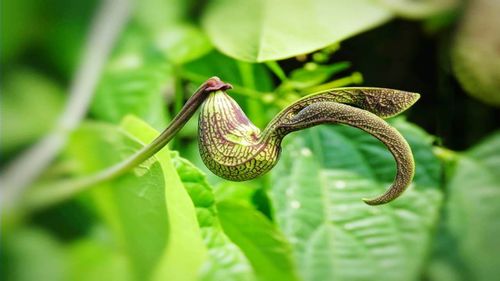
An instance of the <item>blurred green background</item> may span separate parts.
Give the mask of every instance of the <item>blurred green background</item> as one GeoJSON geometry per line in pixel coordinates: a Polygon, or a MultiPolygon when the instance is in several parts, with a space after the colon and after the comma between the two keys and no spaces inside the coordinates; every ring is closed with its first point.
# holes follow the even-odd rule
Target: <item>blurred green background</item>
{"type": "Polygon", "coordinates": [[[0,256],[2,280],[314,280],[498,280],[500,273],[500,110],[500,0],[345,0],[148,0],[66,1],[6,0],[1,2],[0,49],[1,76],[0,129],[2,220],[0,256]],[[401,132],[412,148],[417,168],[414,183],[402,197],[387,205],[375,207],[365,205],[360,199],[380,193],[392,182],[396,168],[391,155],[378,140],[353,128],[325,125],[295,133],[285,139],[282,159],[270,174],[248,182],[230,182],[213,175],[203,164],[198,153],[196,117],[189,123],[163,151],[128,174],[85,191],[61,203],[35,210],[24,209],[21,198],[36,186],[87,175],[121,161],[155,137],[165,127],[199,85],[213,75],[234,86],[230,93],[260,129],[282,108],[309,93],[337,87],[354,86],[385,87],[421,93],[421,99],[403,115],[387,121],[401,132]],[[43,139],[49,146],[38,146],[43,156],[28,151],[43,139]]]}

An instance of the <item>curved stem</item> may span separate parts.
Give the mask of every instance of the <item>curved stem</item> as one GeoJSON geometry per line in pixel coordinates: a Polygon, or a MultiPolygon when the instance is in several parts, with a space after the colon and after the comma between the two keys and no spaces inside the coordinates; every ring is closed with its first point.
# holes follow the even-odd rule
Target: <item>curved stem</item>
{"type": "Polygon", "coordinates": [[[218,77],[212,77],[199,87],[195,93],[186,103],[180,112],[172,121],[168,127],[152,142],[125,160],[111,167],[92,175],[81,178],[67,180],[48,186],[39,186],[27,194],[25,200],[26,207],[32,209],[40,208],[63,200],[99,183],[110,180],[124,174],[151,157],[165,146],[187,122],[194,114],[208,96],[210,92],[229,89],[233,86],[222,82],[218,77]]]}

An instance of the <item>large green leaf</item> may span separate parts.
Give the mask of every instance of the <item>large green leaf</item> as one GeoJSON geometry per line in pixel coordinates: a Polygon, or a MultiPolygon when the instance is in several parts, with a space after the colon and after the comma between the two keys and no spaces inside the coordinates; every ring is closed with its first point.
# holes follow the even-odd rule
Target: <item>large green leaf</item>
{"type": "Polygon", "coordinates": [[[201,230],[203,239],[208,249],[208,258],[205,262],[200,273],[200,279],[204,281],[216,281],[220,280],[237,281],[250,281],[255,280],[255,275],[247,258],[243,253],[227,236],[222,229],[217,214],[217,209],[215,203],[215,198],[212,189],[203,173],[187,160],[180,157],[175,151],[171,156],[178,173],[195,206],[199,223],[201,230]]]}
{"type": "Polygon", "coordinates": [[[209,257],[204,264],[200,273],[200,280],[205,281],[217,281],[221,280],[234,281],[255,281],[256,279],[255,274],[247,258],[242,252],[226,235],[219,226],[217,227],[202,227],[202,233],[205,243],[208,248],[209,257]]]}
{"type": "Polygon", "coordinates": [[[223,202],[216,205],[214,195],[203,173],[188,161],[174,153],[172,157],[175,166],[197,209],[198,218],[204,239],[209,250],[209,257],[202,271],[202,280],[255,280],[256,273],[260,280],[297,280],[296,271],[290,256],[289,246],[277,229],[264,217],[247,204],[241,206],[242,202],[249,203],[242,198],[247,198],[256,189],[248,187],[238,195],[233,194],[242,186],[228,182],[224,189],[218,198],[230,199],[232,202],[223,202]]]}
{"type": "Polygon", "coordinates": [[[224,230],[231,239],[243,250],[253,266],[260,280],[275,281],[283,280],[288,281],[299,280],[295,264],[292,257],[292,252],[290,246],[282,234],[267,218],[257,211],[247,206],[241,204],[228,201],[224,201],[217,204],[220,220],[224,230]]]}
{"type": "Polygon", "coordinates": [[[244,61],[259,62],[286,58],[316,50],[327,46],[374,27],[386,21],[391,17],[391,12],[370,0],[354,0],[348,1],[334,0],[216,0],[210,2],[203,18],[203,25],[215,46],[224,53],[230,56],[244,61]]]}
{"type": "MultiPolygon", "coordinates": [[[[117,244],[117,250],[124,251],[129,261],[134,279],[162,279],[179,280],[180,276],[186,280],[196,280],[196,269],[200,267],[204,259],[205,250],[201,240],[194,210],[192,203],[171,163],[168,150],[166,148],[157,154],[155,158],[138,167],[132,172],[117,179],[94,188],[88,193],[107,225],[112,231],[117,244]]],[[[101,169],[119,161],[140,148],[142,143],[149,143],[157,133],[138,119],[129,118],[124,122],[124,127],[128,134],[114,126],[96,123],[86,124],[73,135],[66,156],[79,162],[80,170],[86,174],[97,169],[101,169]]]]}
{"type": "MultiPolygon", "coordinates": [[[[113,233],[113,238],[117,240],[118,249],[126,252],[133,270],[136,279],[140,276],[150,277],[154,268],[154,265],[160,257],[167,244],[167,236],[169,232],[169,222],[167,218],[167,211],[164,200],[165,194],[165,188],[161,168],[157,161],[153,161],[147,169],[143,167],[141,173],[131,173],[110,182],[105,183],[91,189],[89,193],[99,213],[113,233]]],[[[86,123],[72,135],[68,148],[67,157],[79,163],[81,173],[86,174],[109,166],[121,160],[141,146],[114,126],[97,123],[86,123]]]]}
{"type": "MultiPolygon", "coordinates": [[[[162,167],[165,186],[165,194],[164,199],[166,203],[168,212],[169,228],[168,246],[162,257],[160,262],[157,266],[155,274],[155,280],[196,280],[197,276],[197,269],[201,267],[206,255],[197,221],[196,214],[193,204],[172,162],[168,148],[166,146],[155,155],[162,167]]],[[[137,118],[130,117],[125,119],[122,126],[126,131],[130,133],[140,141],[145,144],[152,142],[159,134],[158,132],[137,118]]]]}
{"type": "Polygon", "coordinates": [[[498,219],[500,215],[500,173],[500,132],[497,132],[486,140],[466,153],[459,155],[455,166],[450,173],[447,188],[449,195],[445,208],[445,218],[442,225],[437,247],[437,254],[430,269],[432,280],[495,280],[500,274],[498,263],[500,259],[500,244],[497,239],[500,235],[500,223],[498,219]]]}
{"type": "Polygon", "coordinates": [[[357,129],[341,126],[321,126],[297,133],[285,141],[282,160],[273,171],[271,197],[274,204],[276,220],[294,247],[295,256],[304,280],[413,280],[417,278],[427,251],[431,231],[435,223],[442,194],[438,189],[440,166],[431,149],[432,138],[416,127],[398,118],[393,124],[405,136],[413,150],[416,162],[416,173],[414,182],[404,195],[390,204],[376,207],[365,205],[360,199],[381,194],[391,183],[395,174],[395,163],[390,154],[380,142],[371,136],[357,129]]]}

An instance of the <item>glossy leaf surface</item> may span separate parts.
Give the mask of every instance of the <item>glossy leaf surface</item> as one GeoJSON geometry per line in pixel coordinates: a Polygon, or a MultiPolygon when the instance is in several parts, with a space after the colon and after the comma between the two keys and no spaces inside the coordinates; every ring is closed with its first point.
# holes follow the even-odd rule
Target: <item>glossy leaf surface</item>
{"type": "Polygon", "coordinates": [[[203,17],[203,23],[208,35],[216,47],[225,54],[244,61],[259,62],[287,58],[319,49],[374,27],[385,22],[391,17],[391,13],[386,9],[372,1],[364,0],[353,0],[349,1],[335,0],[304,1],[300,0],[287,1],[279,0],[219,0],[211,2],[203,17]]]}

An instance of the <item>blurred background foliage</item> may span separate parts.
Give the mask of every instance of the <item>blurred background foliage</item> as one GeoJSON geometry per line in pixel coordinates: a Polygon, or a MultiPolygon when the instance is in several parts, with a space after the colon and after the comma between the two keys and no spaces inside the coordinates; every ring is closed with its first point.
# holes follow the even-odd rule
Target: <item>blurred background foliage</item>
{"type": "Polygon", "coordinates": [[[197,120],[192,119],[167,148],[126,175],[88,190],[65,202],[29,213],[2,211],[1,270],[2,280],[410,280],[494,280],[500,276],[500,135],[498,129],[500,97],[500,0],[349,0],[226,0],[64,1],[6,0],[1,2],[0,49],[1,74],[1,167],[5,170],[25,150],[50,132],[65,130],[58,119],[63,111],[84,52],[93,49],[87,43],[96,14],[106,5],[112,8],[130,6],[129,13],[96,84],[84,121],[72,132],[62,150],[36,181],[45,183],[85,175],[117,163],[153,139],[164,128],[199,84],[214,75],[235,86],[230,93],[260,129],[282,108],[305,94],[336,87],[363,85],[401,89],[421,93],[421,99],[403,116],[388,120],[407,138],[416,159],[415,182],[401,198],[385,206],[369,207],[359,199],[380,193],[392,182],[395,168],[391,154],[375,139],[355,129],[339,126],[320,126],[286,137],[281,161],[270,174],[251,181],[238,183],[222,180],[206,169],[199,156],[197,145],[197,120]]]}

